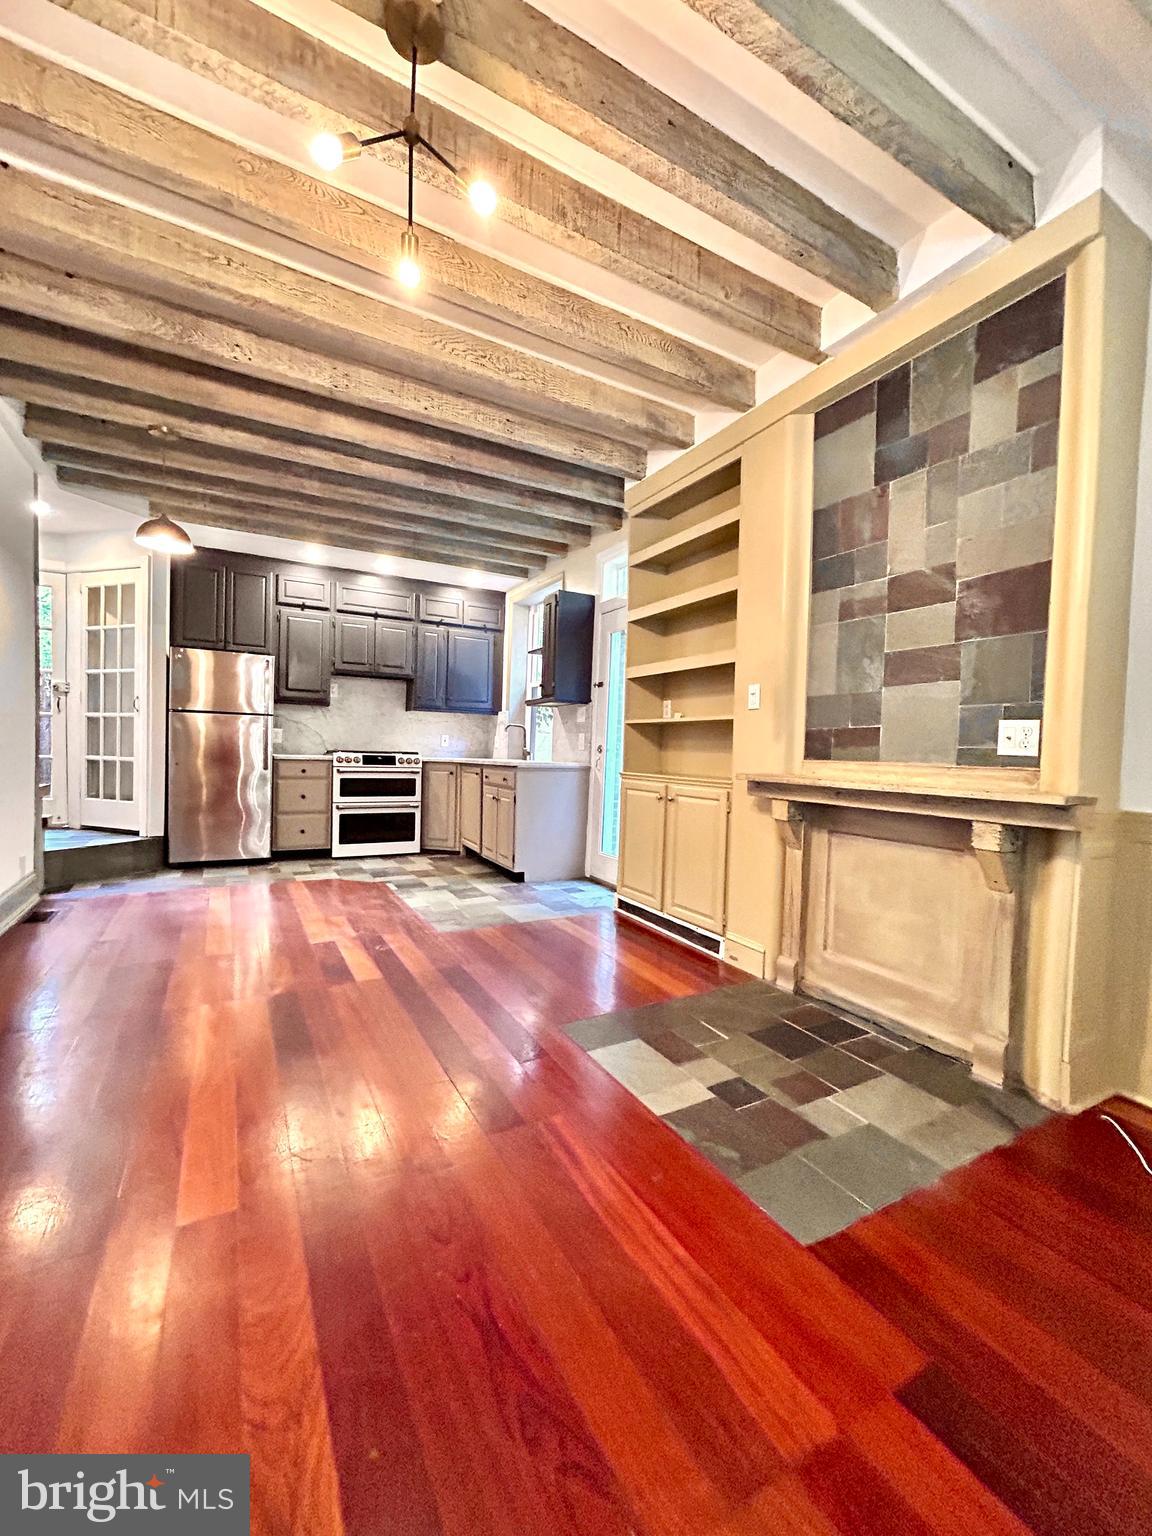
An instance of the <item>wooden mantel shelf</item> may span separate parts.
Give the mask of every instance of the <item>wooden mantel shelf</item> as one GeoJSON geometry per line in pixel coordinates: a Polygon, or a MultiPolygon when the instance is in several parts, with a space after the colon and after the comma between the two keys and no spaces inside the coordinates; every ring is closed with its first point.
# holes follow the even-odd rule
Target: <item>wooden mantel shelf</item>
{"type": "Polygon", "coordinates": [[[1043,794],[1031,788],[1007,785],[972,787],[932,785],[903,780],[865,782],[773,773],[740,774],[752,792],[802,804],[830,805],[974,821],[996,822],[1014,826],[1075,830],[1081,825],[1081,810],[1095,802],[1092,797],[1043,794]]]}

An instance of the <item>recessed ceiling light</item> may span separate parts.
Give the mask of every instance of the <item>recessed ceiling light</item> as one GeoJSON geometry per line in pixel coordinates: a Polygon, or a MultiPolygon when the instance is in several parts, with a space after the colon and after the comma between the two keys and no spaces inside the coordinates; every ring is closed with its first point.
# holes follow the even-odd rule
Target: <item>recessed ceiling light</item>
{"type": "Polygon", "coordinates": [[[324,557],[324,550],[319,546],[314,544],[306,545],[303,551],[303,555],[304,559],[312,563],[318,563],[322,561],[324,557]]]}

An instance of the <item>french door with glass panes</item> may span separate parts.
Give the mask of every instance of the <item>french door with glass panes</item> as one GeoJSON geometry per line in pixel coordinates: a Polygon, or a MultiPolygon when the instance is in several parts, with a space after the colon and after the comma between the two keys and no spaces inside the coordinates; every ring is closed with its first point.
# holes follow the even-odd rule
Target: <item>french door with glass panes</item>
{"type": "Polygon", "coordinates": [[[37,590],[38,690],[37,756],[38,781],[41,795],[41,816],[52,824],[67,820],[67,725],[66,578],[63,574],[43,572],[37,590]]]}
{"type": "Polygon", "coordinates": [[[74,726],[78,729],[71,758],[78,771],[74,818],[82,826],[139,831],[140,823],[141,704],[143,699],[144,615],[144,588],[142,572],[130,569],[82,574],[69,579],[74,589],[71,629],[75,665],[71,670],[74,726]]]}

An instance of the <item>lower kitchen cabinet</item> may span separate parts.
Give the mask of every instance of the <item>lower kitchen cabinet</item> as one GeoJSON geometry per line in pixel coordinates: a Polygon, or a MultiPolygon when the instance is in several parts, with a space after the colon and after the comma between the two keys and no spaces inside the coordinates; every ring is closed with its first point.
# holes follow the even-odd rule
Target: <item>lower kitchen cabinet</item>
{"type": "Polygon", "coordinates": [[[273,821],[272,852],[329,851],[331,843],[331,763],[329,758],[273,758],[273,821]]]}
{"type": "Polygon", "coordinates": [[[281,609],[278,618],[276,697],[278,702],[329,703],[332,667],[332,623],[328,614],[281,609]]]}
{"type": "Polygon", "coordinates": [[[515,786],[486,786],[484,792],[484,806],[482,828],[482,855],[507,869],[515,869],[517,858],[516,820],[517,816],[517,791],[515,786]]]}
{"type": "Polygon", "coordinates": [[[454,763],[431,762],[423,765],[423,792],[421,812],[421,841],[424,849],[435,851],[457,851],[460,846],[460,822],[459,783],[461,769],[454,763]]]}
{"type": "Polygon", "coordinates": [[[478,854],[481,850],[482,829],[483,771],[480,767],[461,764],[459,770],[459,832],[461,846],[478,854]]]}
{"type": "Polygon", "coordinates": [[[618,896],[711,933],[723,933],[725,921],[730,790],[725,786],[624,776],[621,791],[622,825],[618,896]]]}

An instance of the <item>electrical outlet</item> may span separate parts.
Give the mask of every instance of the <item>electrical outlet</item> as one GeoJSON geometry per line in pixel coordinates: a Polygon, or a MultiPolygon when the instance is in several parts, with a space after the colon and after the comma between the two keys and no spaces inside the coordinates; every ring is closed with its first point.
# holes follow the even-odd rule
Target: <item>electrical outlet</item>
{"type": "Polygon", "coordinates": [[[1001,720],[998,725],[997,754],[1003,756],[1038,758],[1040,749],[1041,720],[1037,719],[1016,719],[1014,720],[1001,720]]]}
{"type": "Polygon", "coordinates": [[[336,699],[339,694],[339,684],[333,681],[330,686],[330,699],[336,699]]]}
{"type": "Polygon", "coordinates": [[[748,685],[747,698],[747,706],[749,710],[759,710],[761,701],[761,685],[758,683],[752,683],[748,685]]]}
{"type": "Polygon", "coordinates": [[[585,725],[587,721],[587,707],[582,706],[578,709],[577,716],[577,725],[585,725]]]}
{"type": "Polygon", "coordinates": [[[672,704],[670,699],[664,699],[662,702],[662,718],[667,720],[672,718],[672,704]]]}
{"type": "Polygon", "coordinates": [[[440,741],[440,747],[448,747],[450,742],[450,738],[448,734],[441,734],[440,741]]]}
{"type": "Polygon", "coordinates": [[[273,745],[281,745],[283,741],[283,728],[274,727],[272,730],[272,741],[273,745]]]}
{"type": "Polygon", "coordinates": [[[579,732],[577,740],[578,750],[582,751],[587,749],[587,734],[584,732],[579,732]]]}

